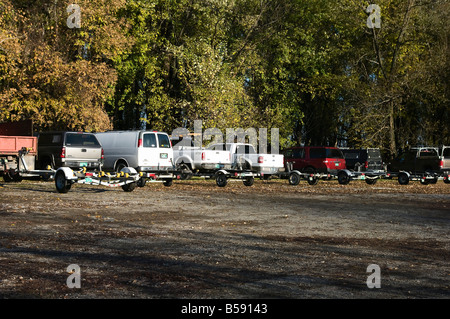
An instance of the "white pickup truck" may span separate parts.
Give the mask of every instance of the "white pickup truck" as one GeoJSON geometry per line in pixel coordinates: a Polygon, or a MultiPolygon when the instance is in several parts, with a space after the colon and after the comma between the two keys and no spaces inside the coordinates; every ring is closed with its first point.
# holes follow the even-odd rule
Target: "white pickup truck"
{"type": "Polygon", "coordinates": [[[173,155],[175,166],[182,171],[182,179],[186,179],[194,172],[206,173],[216,171],[220,169],[231,169],[231,156],[230,152],[223,150],[213,150],[202,147],[195,147],[192,139],[188,138],[185,138],[180,141],[172,139],[173,147],[173,155]]]}
{"type": "Polygon", "coordinates": [[[257,154],[252,144],[240,143],[221,143],[208,146],[208,149],[214,151],[225,150],[230,153],[232,166],[232,169],[239,170],[248,170],[253,172],[262,174],[265,176],[273,175],[278,173],[284,171],[284,156],[281,154],[257,154]]]}

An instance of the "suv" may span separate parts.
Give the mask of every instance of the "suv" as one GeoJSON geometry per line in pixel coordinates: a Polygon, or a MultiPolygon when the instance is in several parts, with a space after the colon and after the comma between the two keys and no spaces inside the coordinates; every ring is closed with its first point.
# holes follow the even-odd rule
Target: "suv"
{"type": "Polygon", "coordinates": [[[367,149],[341,149],[346,161],[346,168],[350,170],[361,172],[372,171],[379,171],[384,170],[384,166],[379,148],[369,148],[367,149]]]}
{"type": "Polygon", "coordinates": [[[324,173],[335,174],[340,170],[345,169],[345,160],[341,150],[335,147],[323,147],[306,146],[302,147],[293,147],[285,150],[284,154],[285,158],[285,163],[292,163],[292,170],[298,170],[305,173],[324,173]]]}
{"type": "Polygon", "coordinates": [[[69,167],[74,169],[78,169],[82,167],[93,168],[100,168],[103,158],[103,150],[99,142],[94,134],[81,132],[44,132],[39,134],[38,139],[38,166],[42,169],[46,169],[50,166],[55,169],[62,167],[69,167]]]}

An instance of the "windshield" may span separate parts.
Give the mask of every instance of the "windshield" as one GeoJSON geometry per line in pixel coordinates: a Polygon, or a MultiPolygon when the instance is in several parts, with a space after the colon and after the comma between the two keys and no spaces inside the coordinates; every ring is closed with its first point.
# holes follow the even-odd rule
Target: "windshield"
{"type": "Polygon", "coordinates": [[[100,145],[97,139],[94,135],[90,134],[89,134],[68,133],[66,136],[66,145],[69,146],[79,146],[88,147],[90,146],[95,147],[100,146],[100,145]]]}
{"type": "Polygon", "coordinates": [[[169,148],[171,147],[170,142],[168,135],[164,134],[158,134],[158,139],[159,147],[162,148],[169,148]]]}

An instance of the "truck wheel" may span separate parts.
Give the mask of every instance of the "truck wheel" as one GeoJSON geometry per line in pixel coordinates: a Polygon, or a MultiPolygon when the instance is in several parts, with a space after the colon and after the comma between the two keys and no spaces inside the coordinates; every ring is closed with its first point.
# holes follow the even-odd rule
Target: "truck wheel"
{"type": "Polygon", "coordinates": [[[291,173],[289,176],[289,184],[292,185],[296,186],[297,185],[300,183],[300,175],[296,173],[291,173]]]}
{"type": "Polygon", "coordinates": [[[398,176],[398,181],[400,185],[407,185],[409,182],[409,176],[405,173],[400,173],[398,176]]]}
{"type": "Polygon", "coordinates": [[[137,186],[140,187],[144,187],[146,184],[146,179],[142,177],[137,181],[137,186]]]}
{"type": "Polygon", "coordinates": [[[131,192],[135,189],[137,185],[136,182],[131,182],[133,183],[129,183],[122,185],[122,189],[126,192],[131,192]]]}
{"type": "Polygon", "coordinates": [[[55,178],[55,184],[56,188],[59,193],[67,193],[70,189],[72,184],[71,183],[71,182],[66,179],[65,174],[63,171],[60,171],[56,173],[55,178]]]}
{"type": "Polygon", "coordinates": [[[163,181],[163,185],[167,187],[168,187],[172,186],[173,182],[173,180],[171,179],[166,179],[164,180],[163,181]]]}
{"type": "Polygon", "coordinates": [[[339,184],[344,185],[345,185],[349,184],[350,180],[350,177],[345,172],[342,172],[338,173],[338,180],[339,184]]]}
{"type": "Polygon", "coordinates": [[[12,182],[13,180],[13,179],[10,174],[9,171],[4,171],[3,174],[3,178],[6,183],[12,182]]]}
{"type": "Polygon", "coordinates": [[[217,174],[216,180],[216,184],[220,187],[225,187],[227,184],[227,176],[224,174],[219,174],[218,176],[217,174]]]}
{"type": "Polygon", "coordinates": [[[246,186],[252,186],[254,183],[254,177],[248,177],[243,180],[243,184],[246,186]]]}

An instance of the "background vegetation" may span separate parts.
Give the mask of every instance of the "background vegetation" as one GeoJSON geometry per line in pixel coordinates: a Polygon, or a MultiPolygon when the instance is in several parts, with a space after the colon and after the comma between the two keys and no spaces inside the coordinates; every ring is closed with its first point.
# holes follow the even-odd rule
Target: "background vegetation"
{"type": "Polygon", "coordinates": [[[431,145],[450,144],[449,77],[450,4],[445,0],[373,0],[381,9],[381,27],[372,29],[367,26],[369,1],[351,0],[153,0],[0,0],[0,122],[33,118],[37,130],[64,129],[94,131],[117,129],[151,128],[169,132],[178,127],[193,128],[193,120],[202,120],[204,128],[216,127],[224,131],[228,127],[280,128],[281,146],[300,144],[332,145],[355,147],[379,147],[391,155],[407,145],[427,144],[431,145]],[[81,28],[67,28],[67,6],[73,2],[81,6],[81,28]]]}

